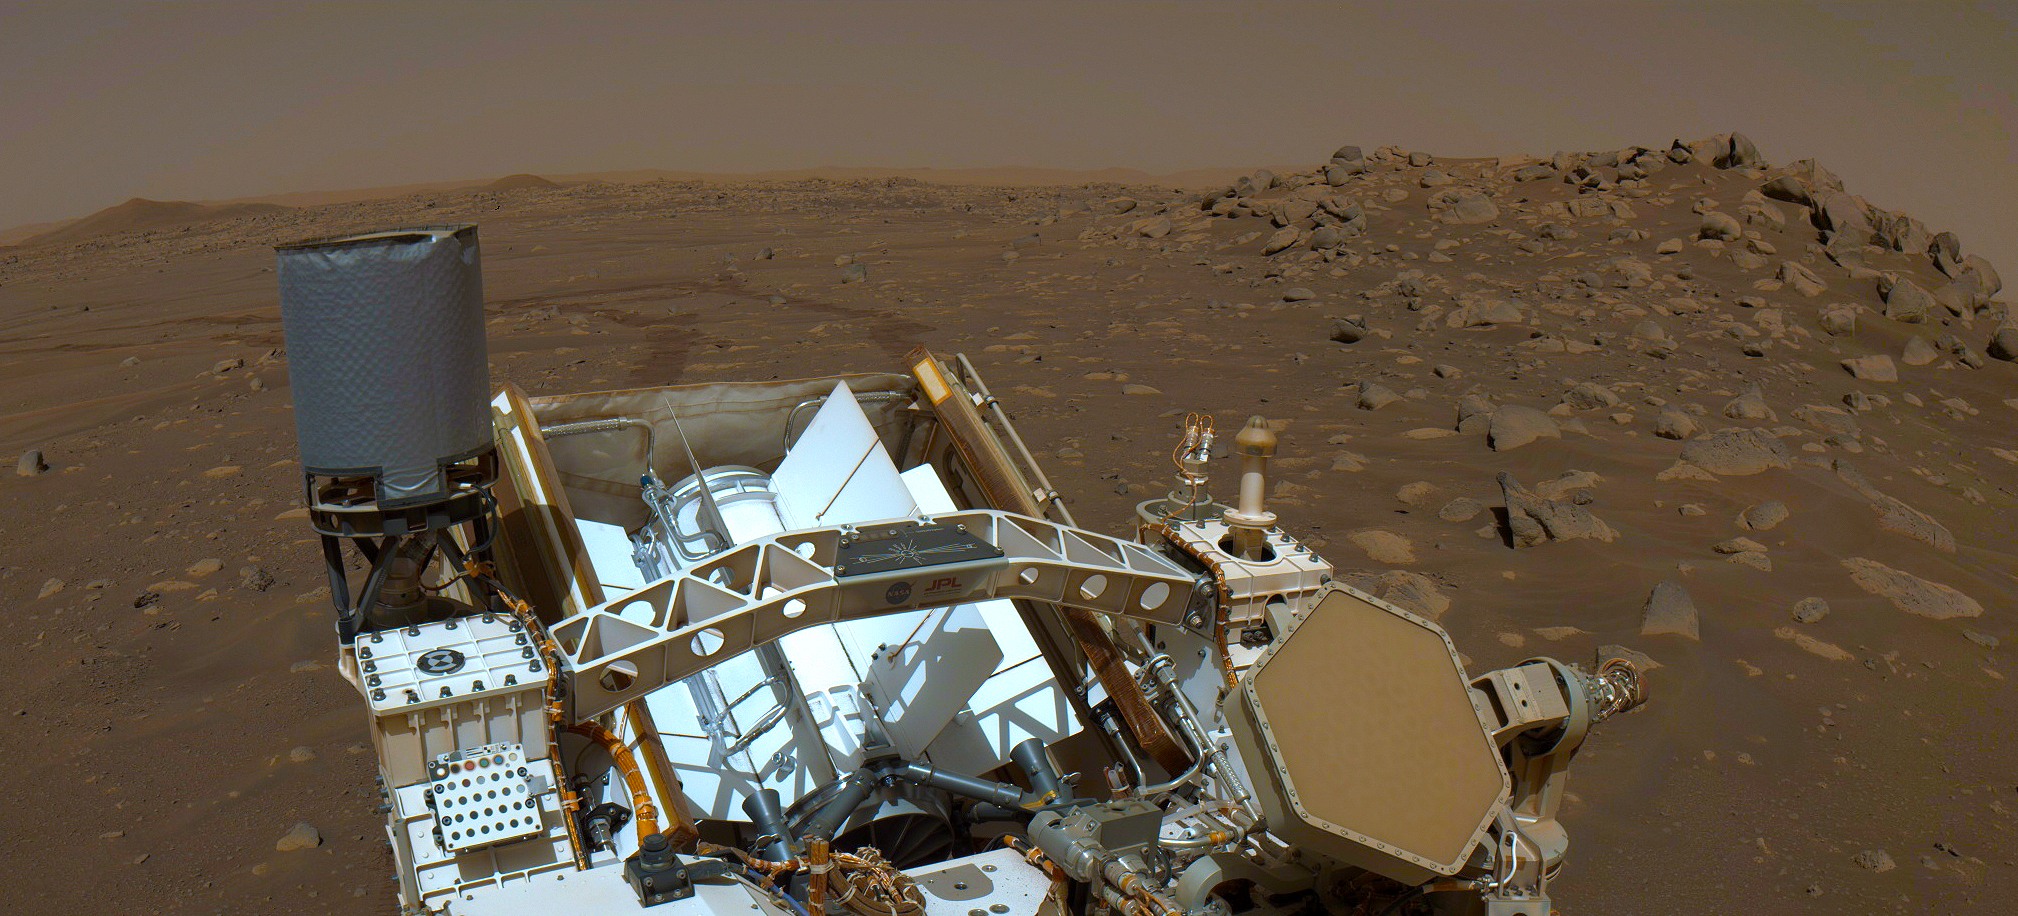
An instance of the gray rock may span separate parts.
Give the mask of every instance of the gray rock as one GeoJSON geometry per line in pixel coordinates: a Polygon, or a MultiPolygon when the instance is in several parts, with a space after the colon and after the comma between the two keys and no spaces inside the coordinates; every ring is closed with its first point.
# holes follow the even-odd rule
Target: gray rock
{"type": "Polygon", "coordinates": [[[1488,431],[1491,418],[1497,408],[1487,399],[1477,394],[1466,394],[1459,399],[1457,407],[1457,431],[1467,434],[1482,434],[1488,431]]]}
{"type": "Polygon", "coordinates": [[[1662,409],[1655,421],[1653,431],[1657,437],[1674,440],[1686,440],[1697,433],[1698,427],[1693,418],[1683,412],[1671,407],[1662,409]]]}
{"type": "Polygon", "coordinates": [[[846,283],[860,282],[866,280],[868,276],[866,265],[856,262],[847,265],[843,268],[841,282],[846,283]]]}
{"type": "Polygon", "coordinates": [[[1499,217],[1499,209],[1488,196],[1475,189],[1456,187],[1447,187],[1430,195],[1427,204],[1431,217],[1441,222],[1456,224],[1473,224],[1491,222],[1499,217]]]}
{"type": "Polygon", "coordinates": [[[1441,170],[1435,169],[1429,169],[1422,175],[1418,181],[1419,186],[1426,188],[1447,186],[1453,182],[1451,176],[1441,170]]]}
{"type": "Polygon", "coordinates": [[[1168,217],[1156,217],[1141,221],[1138,225],[1137,232],[1143,237],[1154,239],[1159,239],[1168,236],[1174,229],[1174,225],[1168,217]]]}
{"type": "Polygon", "coordinates": [[[1875,238],[1878,243],[1899,252],[1916,255],[1925,254],[1933,236],[1921,221],[1904,214],[1886,214],[1884,218],[1878,221],[1875,230],[1875,238]]]}
{"type": "Polygon", "coordinates": [[[1523,182],[1549,179],[1555,177],[1556,171],[1548,165],[1536,164],[1523,167],[1515,171],[1512,176],[1514,181],[1523,182]]]}
{"type": "Polygon", "coordinates": [[[1419,574],[1402,570],[1393,570],[1378,576],[1378,597],[1405,610],[1433,621],[1439,619],[1451,606],[1451,599],[1442,592],[1433,580],[1419,574]]]}
{"type": "Polygon", "coordinates": [[[1719,168],[1764,168],[1766,163],[1755,144],[1742,133],[1733,132],[1724,143],[1720,152],[1713,164],[1719,168]]]}
{"type": "Polygon", "coordinates": [[[16,474],[22,476],[37,476],[49,470],[44,454],[40,449],[32,449],[25,452],[17,461],[16,474]]]}
{"type": "Polygon", "coordinates": [[[242,567],[240,573],[241,577],[240,586],[251,591],[263,592],[271,588],[275,581],[274,577],[263,568],[254,566],[242,567]]]}
{"type": "Polygon", "coordinates": [[[1362,383],[1356,405],[1362,410],[1376,410],[1401,400],[1401,396],[1390,389],[1376,383],[1362,383]]]}
{"type": "Polygon", "coordinates": [[[1622,288],[1635,289],[1647,286],[1653,281],[1653,268],[1644,262],[1634,258],[1621,258],[1614,261],[1611,266],[1621,276],[1618,285],[1622,288]]]}
{"type": "Polygon", "coordinates": [[[1312,290],[1302,287],[1292,287],[1281,294],[1284,302],[1299,302],[1313,300],[1317,296],[1312,290]]]}
{"type": "Polygon", "coordinates": [[[1767,403],[1761,390],[1756,386],[1752,386],[1745,392],[1728,402],[1723,408],[1723,415],[1728,418],[1747,421],[1774,420],[1776,416],[1767,403]]]}
{"type": "Polygon", "coordinates": [[[1880,873],[1892,870],[1897,866],[1888,853],[1882,850],[1865,850],[1852,857],[1852,862],[1860,867],[1880,873]]]}
{"type": "Polygon", "coordinates": [[[1346,344],[1352,344],[1364,339],[1368,333],[1367,328],[1360,321],[1350,318],[1342,318],[1334,321],[1329,340],[1346,344]]]}
{"type": "Polygon", "coordinates": [[[1986,346],[1986,353],[1993,358],[2005,361],[2018,361],[2018,325],[2006,325],[1994,331],[1986,346]]]}
{"type": "Polygon", "coordinates": [[[1561,438],[1561,431],[1555,421],[1542,411],[1523,406],[1504,406],[1492,414],[1487,434],[1489,447],[1496,451],[1508,451],[1530,444],[1540,438],[1561,438]]]}
{"type": "Polygon", "coordinates": [[[1700,642],[1699,614],[1684,586],[1672,581],[1662,581],[1655,586],[1643,605],[1641,636],[1675,635],[1700,642]]]}
{"type": "Polygon", "coordinates": [[[1803,265],[1787,260],[1781,264],[1777,274],[1779,280],[1804,296],[1811,297],[1817,296],[1828,288],[1821,278],[1811,270],[1803,265]]]}
{"type": "Polygon", "coordinates": [[[1953,233],[1944,231],[1933,236],[1929,245],[1928,253],[1935,267],[1945,275],[1951,276],[1960,269],[1962,262],[1958,237],[1953,233]]]}
{"type": "Polygon", "coordinates": [[[1699,238],[1714,239],[1724,241],[1735,241],[1743,238],[1743,227],[1735,217],[1713,210],[1703,212],[1698,235],[1699,238]]]}
{"type": "Polygon", "coordinates": [[[1873,230],[1868,217],[1868,209],[1862,200],[1841,190],[1825,190],[1815,192],[1813,218],[1817,227],[1834,235],[1839,235],[1857,244],[1867,244],[1872,240],[1873,230]]]}
{"type": "Polygon", "coordinates": [[[1840,480],[1870,503],[1878,513],[1880,529],[1912,538],[1946,553],[1956,553],[1957,543],[1951,531],[1930,515],[1880,490],[1858,470],[1847,462],[1839,459],[1833,462],[1833,469],[1840,480]]]}
{"type": "Polygon", "coordinates": [[[275,847],[278,852],[289,852],[318,847],[322,841],[319,831],[312,825],[304,822],[297,824],[285,835],[276,842],[275,847]]]}
{"type": "Polygon", "coordinates": [[[1935,619],[1946,619],[1981,616],[1984,610],[1978,602],[1948,585],[1928,580],[1865,558],[1852,558],[1841,561],[1841,565],[1850,572],[1853,583],[1868,592],[1886,598],[1898,609],[1914,615],[1935,619]]]}
{"type": "Polygon", "coordinates": [[[1861,380],[1880,382],[1896,382],[1899,378],[1896,366],[1891,358],[1886,355],[1881,354],[1845,359],[1840,363],[1852,376],[1861,380]]]}
{"type": "Polygon", "coordinates": [[[1620,398],[1608,388],[1592,382],[1582,382],[1571,388],[1565,397],[1565,402],[1575,409],[1586,410],[1620,406],[1621,402],[1620,398]]]}
{"type": "Polygon", "coordinates": [[[1962,268],[1951,276],[1955,287],[1965,295],[1972,308],[1981,308],[1987,306],[2001,289],[2001,279],[1988,261],[1977,255],[1972,255],[1965,259],[1962,268]]]}
{"type": "Polygon", "coordinates": [[[1856,331],[1858,306],[1843,304],[1839,304],[1825,308],[1819,316],[1818,323],[1825,332],[1833,336],[1848,336],[1856,331]]]}
{"type": "Polygon", "coordinates": [[[1939,305],[1931,294],[1910,280],[1893,274],[1887,274],[1880,277],[1879,290],[1885,305],[1883,313],[1886,318],[1907,323],[1918,323],[1928,321],[1939,305]]]}
{"type": "Polygon", "coordinates": [[[1783,469],[1792,467],[1792,456],[1782,443],[1762,430],[1746,428],[1726,428],[1712,432],[1685,443],[1679,455],[1681,461],[1714,475],[1723,476],[1749,476],[1773,469],[1783,469]]]}
{"type": "Polygon", "coordinates": [[[1511,474],[1502,472],[1497,476],[1508,515],[1508,528],[1512,543],[1517,547],[1527,547],[1550,541],[1591,539],[1609,543],[1617,540],[1618,532],[1582,507],[1570,502],[1546,499],[1521,486],[1511,474]]]}
{"type": "Polygon", "coordinates": [[[1771,180],[1762,185],[1760,189],[1765,196],[1778,200],[1799,204],[1803,206],[1812,206],[1813,201],[1808,186],[1799,177],[1783,176],[1771,180]]]}
{"type": "Polygon", "coordinates": [[[1822,432],[1851,439],[1862,438],[1862,429],[1853,416],[1845,410],[1824,405],[1803,405],[1792,411],[1793,417],[1822,432]]]}
{"type": "Polygon", "coordinates": [[[1779,501],[1769,501],[1748,507],[1741,514],[1739,520],[1742,527],[1751,530],[1764,531],[1773,529],[1790,517],[1790,513],[1786,505],[1779,501]]]}
{"type": "Polygon", "coordinates": [[[1466,497],[1458,497],[1449,501],[1438,513],[1439,518],[1447,522],[1458,523],[1468,522],[1485,510],[1485,505],[1477,500],[1466,497]]]}
{"type": "Polygon", "coordinates": [[[1318,201],[1320,210],[1343,221],[1363,220],[1367,216],[1363,206],[1357,199],[1338,195],[1330,195],[1318,201]]]}
{"type": "Polygon", "coordinates": [[[1298,227],[1290,226],[1280,229],[1273,233],[1264,243],[1262,247],[1262,255],[1273,255],[1296,246],[1301,238],[1302,232],[1298,227]]]}
{"type": "Polygon", "coordinates": [[[1822,599],[1818,597],[1806,597],[1797,602],[1793,608],[1792,617],[1796,622],[1806,624],[1818,622],[1826,617],[1830,610],[1828,604],[1822,599]]]}
{"type": "Polygon", "coordinates": [[[1915,336],[1906,341],[1899,361],[1908,366],[1919,367],[1928,365],[1939,359],[1941,354],[1932,342],[1923,337],[1915,336]]]}

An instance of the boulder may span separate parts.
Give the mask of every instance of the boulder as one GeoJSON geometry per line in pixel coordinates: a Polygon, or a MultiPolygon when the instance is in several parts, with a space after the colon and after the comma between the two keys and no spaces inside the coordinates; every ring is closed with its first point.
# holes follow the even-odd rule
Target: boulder
{"type": "Polygon", "coordinates": [[[1767,164],[1755,144],[1742,133],[1733,132],[1723,143],[1720,150],[1713,163],[1717,168],[1762,168],[1767,164]]]}
{"type": "Polygon", "coordinates": [[[1776,416],[1767,403],[1761,390],[1756,386],[1752,386],[1746,391],[1730,401],[1723,407],[1723,413],[1727,418],[1750,421],[1773,420],[1776,416]]]}
{"type": "Polygon", "coordinates": [[[1792,456],[1783,444],[1763,430],[1748,428],[1725,428],[1701,436],[1684,444],[1679,456],[1680,461],[1713,475],[1724,476],[1750,476],[1773,469],[1783,469],[1792,467],[1792,456]]]}
{"type": "Polygon", "coordinates": [[[1501,472],[1497,477],[1506,507],[1510,539],[1515,547],[1533,546],[1548,541],[1591,539],[1609,543],[1619,538],[1617,531],[1582,507],[1571,502],[1547,499],[1525,488],[1509,473],[1501,472]]]}
{"type": "Polygon", "coordinates": [[[1799,178],[1791,176],[1783,176],[1771,180],[1762,185],[1760,190],[1767,197],[1774,199],[1798,204],[1804,206],[1812,206],[1813,199],[1806,183],[1799,178]]]}
{"type": "Polygon", "coordinates": [[[1684,412],[1670,407],[1662,409],[1655,421],[1653,432],[1657,437],[1674,440],[1685,440],[1698,433],[1698,427],[1693,418],[1684,412]]]}
{"type": "Polygon", "coordinates": [[[1262,247],[1262,255],[1273,255],[1286,250],[1297,245],[1303,232],[1293,225],[1276,230],[1264,243],[1262,247]]]}
{"type": "Polygon", "coordinates": [[[1880,490],[1858,470],[1845,461],[1839,459],[1833,462],[1833,469],[1839,479],[1866,500],[1879,514],[1879,529],[1912,538],[1943,552],[1954,553],[1957,549],[1957,542],[1951,531],[1930,515],[1880,490]]]}
{"type": "Polygon", "coordinates": [[[1749,506],[1739,516],[1740,525],[1749,530],[1765,531],[1775,528],[1789,517],[1790,513],[1786,505],[1779,501],[1770,501],[1749,506]]]}
{"type": "Polygon", "coordinates": [[[1499,217],[1499,208],[1483,193],[1474,189],[1458,187],[1448,187],[1437,191],[1429,196],[1427,205],[1432,218],[1444,223],[1459,224],[1473,224],[1491,222],[1499,217]]]}
{"type": "Polygon", "coordinates": [[[1698,234],[1698,238],[1713,239],[1724,241],[1737,241],[1743,237],[1743,227],[1737,219],[1727,214],[1712,209],[1703,213],[1698,234]]]}
{"type": "Polygon", "coordinates": [[[1543,412],[1530,407],[1511,405],[1500,408],[1492,414],[1487,434],[1489,447],[1496,451],[1509,451],[1532,443],[1540,438],[1561,438],[1561,432],[1556,422],[1543,412]]]}
{"type": "Polygon", "coordinates": [[[1920,367],[1928,365],[1938,360],[1941,354],[1932,342],[1925,338],[1917,335],[1908,340],[1904,346],[1899,362],[1909,366],[1920,367]]]}
{"type": "Polygon", "coordinates": [[[1891,358],[1886,355],[1881,354],[1845,359],[1840,363],[1852,376],[1861,380],[1880,382],[1897,382],[1899,377],[1896,366],[1891,358]]]}
{"type": "Polygon", "coordinates": [[[1663,581],[1655,585],[1642,607],[1642,624],[1640,632],[1642,636],[1675,635],[1700,642],[1699,614],[1685,588],[1674,581],[1663,581]]]}
{"type": "Polygon", "coordinates": [[[1939,307],[1932,295],[1911,280],[1897,275],[1888,273],[1880,276],[1878,285],[1881,298],[1885,305],[1883,313],[1886,318],[1906,323],[1919,323],[1928,321],[1939,307]]]}
{"type": "Polygon", "coordinates": [[[2018,325],[2006,325],[1997,329],[1991,336],[1986,346],[1986,352],[1990,357],[2005,361],[2018,361],[2018,325]]]}
{"type": "Polygon", "coordinates": [[[1935,619],[1947,619],[1982,616],[1983,608],[1977,601],[1950,586],[1922,578],[1866,558],[1852,558],[1841,561],[1841,565],[1850,572],[1852,582],[1866,591],[1887,599],[1899,610],[1919,616],[1935,619]]]}
{"type": "Polygon", "coordinates": [[[1404,570],[1393,570],[1378,576],[1377,597],[1402,609],[1434,621],[1451,607],[1451,599],[1442,592],[1434,581],[1425,576],[1404,570]]]}

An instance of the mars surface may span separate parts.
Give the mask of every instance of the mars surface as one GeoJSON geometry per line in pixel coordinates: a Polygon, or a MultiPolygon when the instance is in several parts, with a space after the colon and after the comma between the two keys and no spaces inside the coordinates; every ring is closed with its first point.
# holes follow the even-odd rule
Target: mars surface
{"type": "Polygon", "coordinates": [[[391,912],[394,898],[363,713],[332,665],[328,592],[303,512],[272,246],[319,235],[427,224],[481,226],[492,376],[537,394],[898,369],[912,347],[967,354],[1004,402],[1084,527],[1125,535],[1135,504],[1172,488],[1169,449],[1191,410],[1235,431],[1251,414],[1269,417],[1282,441],[1273,493],[1296,537],[1324,551],[1352,584],[1441,623],[1475,671],[1618,645],[1642,654],[1652,701],[1584,749],[1563,815],[1576,831],[1556,900],[1564,913],[1995,911],[2018,887],[2010,624],[2018,589],[2018,334],[1996,270],[1952,235],[1865,203],[1813,159],[1771,163],[1740,134],[1535,158],[1454,160],[1400,148],[1319,150],[1300,168],[1187,174],[1176,188],[1064,173],[746,177],[524,176],[330,202],[129,203],[0,246],[0,449],[19,462],[0,482],[0,595],[10,609],[0,751],[23,768],[3,807],[15,883],[0,909],[24,913],[88,899],[90,912],[391,912]]]}

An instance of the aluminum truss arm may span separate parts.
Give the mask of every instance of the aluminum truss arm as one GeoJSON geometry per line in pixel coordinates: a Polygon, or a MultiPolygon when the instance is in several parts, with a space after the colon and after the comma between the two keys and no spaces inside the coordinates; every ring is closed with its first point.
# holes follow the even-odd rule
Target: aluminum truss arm
{"type": "Polygon", "coordinates": [[[574,720],[596,716],[644,694],[798,630],[817,625],[1002,598],[1022,598],[1169,625],[1188,625],[1195,591],[1210,584],[1142,545],[1007,511],[974,510],[917,519],[785,532],[733,548],[680,572],[558,622],[550,630],[564,657],[567,697],[574,720]]]}

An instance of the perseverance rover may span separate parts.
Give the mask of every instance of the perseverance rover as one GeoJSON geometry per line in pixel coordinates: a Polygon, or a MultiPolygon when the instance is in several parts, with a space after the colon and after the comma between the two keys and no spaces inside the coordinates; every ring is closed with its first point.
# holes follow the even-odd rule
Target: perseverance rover
{"type": "Polygon", "coordinates": [[[1238,497],[1227,507],[1208,495],[1211,424],[1190,417],[1174,454],[1177,489],[1138,508],[1138,530],[1120,538],[1078,528],[970,362],[915,351],[900,371],[789,381],[689,385],[529,398],[488,378],[476,229],[448,226],[316,240],[279,249],[279,275],[308,508],[329,565],[341,666],[368,708],[404,913],[621,914],[649,908],[664,916],[1247,916],[1431,913],[1544,916],[1568,840],[1556,817],[1569,762],[1593,725],[1644,701],[1639,672],[1617,660],[1589,672],[1544,657],[1472,677],[1438,625],[1334,581],[1332,566],[1279,527],[1265,500],[1275,436],[1259,417],[1237,433],[1238,497]]]}

